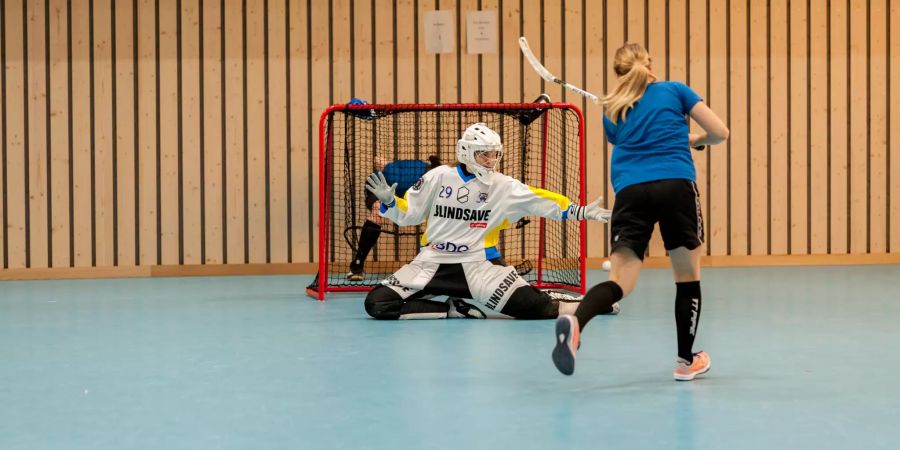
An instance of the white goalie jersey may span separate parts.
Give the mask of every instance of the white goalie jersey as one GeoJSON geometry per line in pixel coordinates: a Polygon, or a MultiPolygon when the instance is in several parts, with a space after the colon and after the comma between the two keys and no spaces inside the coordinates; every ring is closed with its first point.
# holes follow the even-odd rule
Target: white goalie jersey
{"type": "Polygon", "coordinates": [[[546,190],[530,187],[515,179],[493,171],[490,186],[463,171],[462,167],[445,165],[429,171],[408,190],[403,198],[395,197],[395,203],[392,207],[381,206],[380,214],[401,226],[410,226],[428,222],[421,242],[422,248],[416,259],[439,263],[455,263],[481,261],[501,256],[496,248],[501,231],[525,216],[538,216],[558,220],[566,219],[575,206],[566,196],[546,190]]]}

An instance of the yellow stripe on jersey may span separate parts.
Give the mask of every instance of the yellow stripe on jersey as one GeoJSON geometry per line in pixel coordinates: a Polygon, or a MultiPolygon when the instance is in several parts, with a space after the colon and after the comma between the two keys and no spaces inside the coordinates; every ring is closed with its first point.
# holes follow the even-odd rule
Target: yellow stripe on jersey
{"type": "Polygon", "coordinates": [[[396,207],[397,207],[404,213],[408,211],[408,203],[404,194],[404,198],[397,197],[395,196],[396,203],[396,207]]]}
{"type": "Polygon", "coordinates": [[[485,236],[484,241],[484,248],[489,248],[494,247],[499,244],[499,240],[500,232],[505,229],[509,228],[510,224],[508,220],[504,219],[504,221],[498,226],[488,231],[485,236]]]}
{"type": "Polygon", "coordinates": [[[533,193],[539,197],[544,198],[550,199],[558,204],[561,210],[566,210],[570,206],[571,202],[567,197],[557,193],[550,191],[542,189],[528,186],[533,193]]]}

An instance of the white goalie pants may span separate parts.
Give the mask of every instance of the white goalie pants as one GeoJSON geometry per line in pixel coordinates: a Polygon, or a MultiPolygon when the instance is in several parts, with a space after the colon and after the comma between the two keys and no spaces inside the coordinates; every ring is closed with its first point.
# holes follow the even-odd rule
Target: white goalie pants
{"type": "Polygon", "coordinates": [[[495,265],[488,261],[466,262],[449,264],[445,263],[427,262],[415,259],[381,282],[405,299],[406,299],[427,288],[429,293],[437,295],[446,295],[472,299],[474,305],[500,313],[515,290],[529,284],[519,276],[515,267],[495,265]]]}

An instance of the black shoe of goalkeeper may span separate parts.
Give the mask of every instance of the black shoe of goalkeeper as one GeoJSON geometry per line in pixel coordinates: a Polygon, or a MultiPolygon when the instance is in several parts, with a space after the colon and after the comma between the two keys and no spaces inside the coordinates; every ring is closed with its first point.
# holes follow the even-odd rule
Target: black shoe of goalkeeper
{"type": "Polygon", "coordinates": [[[346,277],[348,281],[364,281],[364,267],[362,263],[357,261],[352,261],[349,268],[350,270],[346,277]]]}
{"type": "Polygon", "coordinates": [[[447,318],[485,319],[486,315],[478,308],[470,304],[459,298],[449,297],[446,301],[449,306],[447,318]]]}

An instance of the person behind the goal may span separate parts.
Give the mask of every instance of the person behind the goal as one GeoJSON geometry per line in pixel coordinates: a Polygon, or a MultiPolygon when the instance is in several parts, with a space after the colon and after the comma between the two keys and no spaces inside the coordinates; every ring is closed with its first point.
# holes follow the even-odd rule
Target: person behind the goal
{"type": "MultiPolygon", "coordinates": [[[[517,180],[494,170],[503,154],[501,137],[482,122],[467,127],[457,145],[458,164],[441,166],[428,172],[409,189],[403,198],[395,196],[396,183],[390,186],[381,173],[370,175],[366,187],[381,201],[380,214],[401,226],[417,225],[427,220],[422,247],[418,255],[370,292],[364,301],[367,314],[377,319],[432,319],[461,317],[484,318],[482,311],[472,308],[467,311],[459,311],[453,303],[428,300],[431,296],[444,295],[469,299],[478,307],[517,319],[549,319],[574,312],[577,298],[560,292],[544,292],[528,284],[517,272],[516,267],[495,265],[489,261],[499,255],[497,247],[500,231],[525,216],[537,216],[559,220],[567,219],[608,221],[611,212],[600,206],[602,197],[585,206],[575,204],[562,194],[528,186],[517,180]]],[[[611,305],[605,312],[614,313],[618,309],[611,305]]]]}
{"type": "MultiPolygon", "coordinates": [[[[382,231],[382,219],[377,212],[380,207],[380,203],[375,195],[367,190],[365,200],[368,215],[361,228],[359,240],[355,254],[349,266],[349,271],[346,277],[348,281],[363,281],[366,260],[371,249],[375,246],[382,231]]],[[[404,196],[406,191],[426,172],[442,165],[440,158],[436,155],[430,155],[427,162],[415,159],[404,159],[387,162],[380,158],[376,158],[376,165],[374,173],[381,171],[385,176],[388,183],[394,183],[398,185],[396,193],[400,198],[404,196]]]]}

